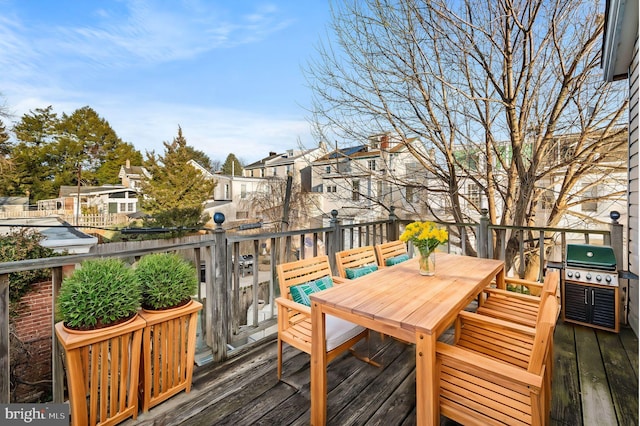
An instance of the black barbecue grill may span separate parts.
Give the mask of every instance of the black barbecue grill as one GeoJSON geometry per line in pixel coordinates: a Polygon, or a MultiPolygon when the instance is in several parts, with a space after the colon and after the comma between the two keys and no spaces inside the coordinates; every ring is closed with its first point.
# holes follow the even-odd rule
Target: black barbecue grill
{"type": "Polygon", "coordinates": [[[563,319],[567,321],[617,332],[619,328],[618,319],[618,276],[616,259],[612,247],[583,244],[567,244],[566,249],[566,254],[562,292],[563,319]]]}
{"type": "Polygon", "coordinates": [[[612,286],[618,286],[617,262],[612,247],[583,244],[568,244],[566,251],[565,274],[565,279],[578,282],[597,284],[612,286]]]}

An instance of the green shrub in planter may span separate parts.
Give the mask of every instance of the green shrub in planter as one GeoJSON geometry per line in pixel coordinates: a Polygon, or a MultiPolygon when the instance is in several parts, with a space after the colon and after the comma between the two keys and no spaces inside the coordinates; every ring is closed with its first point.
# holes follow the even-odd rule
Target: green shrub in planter
{"type": "Polygon", "coordinates": [[[136,313],[141,301],[141,287],[132,268],[128,267],[124,262],[118,259],[96,259],[86,261],[68,277],[63,280],[57,302],[59,312],[66,327],[74,329],[85,330],[104,327],[129,318],[136,313]]]}
{"type": "Polygon", "coordinates": [[[159,310],[177,306],[190,300],[197,290],[198,282],[195,269],[192,264],[176,254],[166,253],[144,255],[135,266],[135,273],[142,287],[142,307],[148,309],[159,310]]]}

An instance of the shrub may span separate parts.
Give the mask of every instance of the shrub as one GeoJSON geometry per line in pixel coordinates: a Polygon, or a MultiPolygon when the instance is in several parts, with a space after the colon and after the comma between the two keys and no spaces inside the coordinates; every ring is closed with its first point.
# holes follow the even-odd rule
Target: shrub
{"type": "Polygon", "coordinates": [[[72,275],[63,280],[58,299],[58,311],[67,327],[74,329],[85,329],[100,328],[128,318],[135,314],[140,305],[141,297],[141,288],[134,271],[119,259],[96,259],[83,262],[80,268],[75,270],[72,275]]]}
{"type": "Polygon", "coordinates": [[[157,310],[176,306],[190,299],[197,290],[198,282],[195,267],[177,254],[163,253],[144,255],[135,267],[135,272],[142,288],[142,306],[148,308],[157,310]]]}
{"type": "MultiPolygon", "coordinates": [[[[6,235],[0,237],[0,262],[7,262],[30,259],[48,258],[59,255],[51,249],[41,246],[40,243],[43,238],[42,234],[28,228],[21,228],[19,229],[13,229],[6,235]]],[[[50,269],[40,269],[28,271],[9,273],[10,293],[10,300],[12,305],[19,301],[23,296],[29,292],[32,284],[39,282],[50,280],[51,274],[50,269]]]]}

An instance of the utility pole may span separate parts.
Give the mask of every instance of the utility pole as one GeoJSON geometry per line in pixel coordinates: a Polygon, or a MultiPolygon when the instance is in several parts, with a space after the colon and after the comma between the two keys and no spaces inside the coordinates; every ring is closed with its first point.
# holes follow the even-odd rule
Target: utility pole
{"type": "Polygon", "coordinates": [[[80,197],[81,175],[81,164],[82,163],[78,162],[77,175],[77,203],[75,220],[75,224],[76,228],[79,224],[80,208],[80,203],[81,199],[80,197]]]}

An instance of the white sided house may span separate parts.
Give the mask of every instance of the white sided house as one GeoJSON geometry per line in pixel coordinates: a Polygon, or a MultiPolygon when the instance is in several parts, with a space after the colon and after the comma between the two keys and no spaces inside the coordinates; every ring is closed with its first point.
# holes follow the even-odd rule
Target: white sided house
{"type": "Polygon", "coordinates": [[[627,240],[627,251],[624,259],[618,259],[619,268],[628,272],[629,280],[629,293],[628,322],[638,336],[639,304],[638,277],[640,273],[640,211],[639,207],[640,201],[640,155],[638,135],[639,105],[639,27],[638,23],[639,11],[637,0],[607,0],[605,14],[605,30],[602,53],[602,65],[605,81],[626,80],[629,88],[629,114],[628,119],[629,125],[627,199],[627,207],[628,215],[626,224],[627,240]]]}

